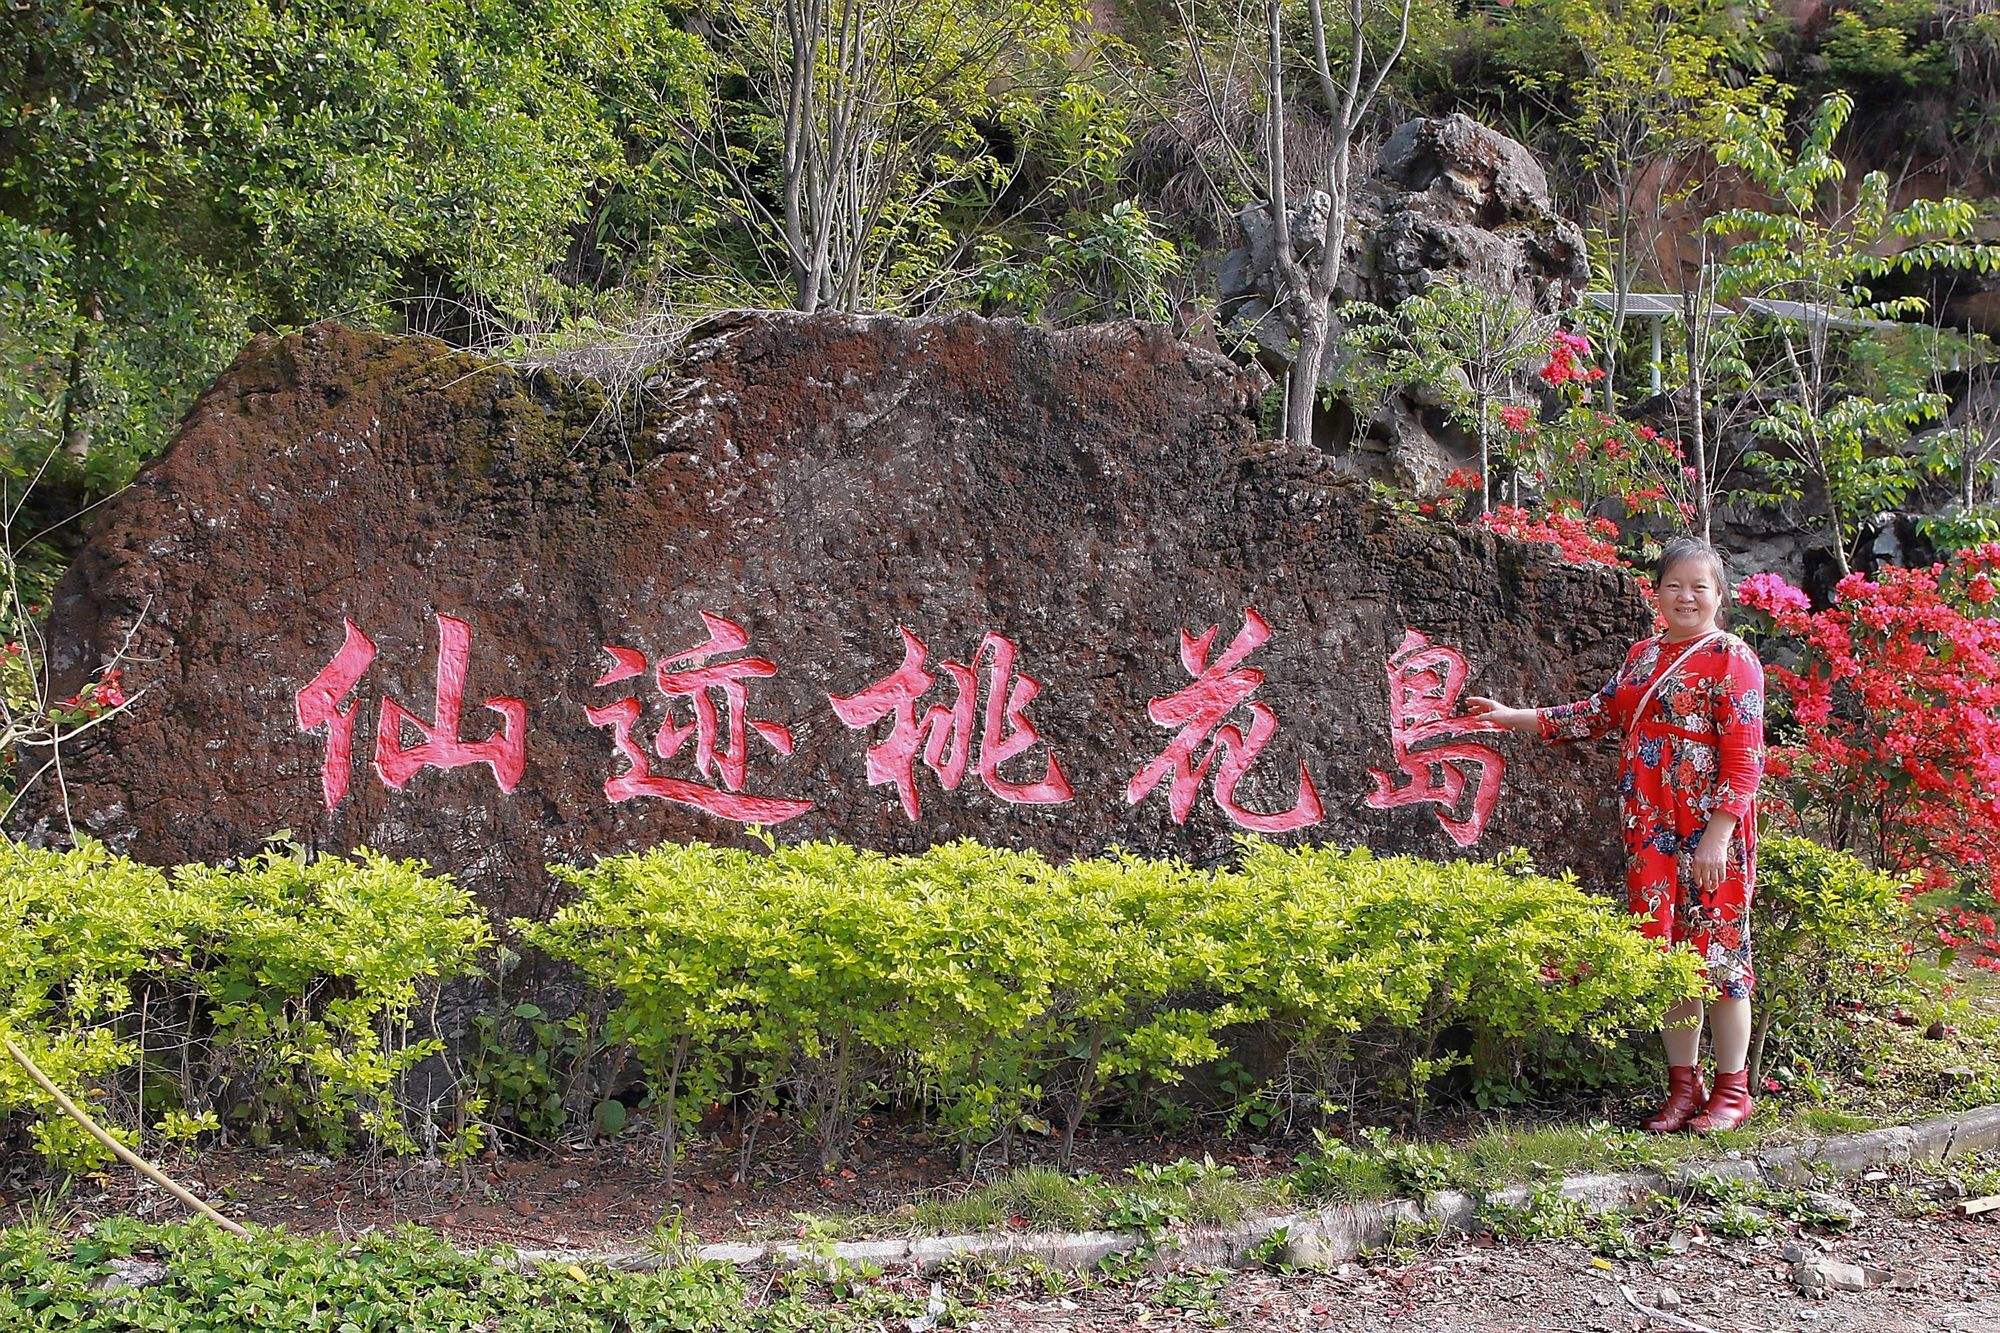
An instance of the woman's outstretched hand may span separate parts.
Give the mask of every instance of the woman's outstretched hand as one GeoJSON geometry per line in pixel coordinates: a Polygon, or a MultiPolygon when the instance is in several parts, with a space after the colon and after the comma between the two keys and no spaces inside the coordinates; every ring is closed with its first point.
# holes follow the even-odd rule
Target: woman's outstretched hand
{"type": "Polygon", "coordinates": [[[1464,699],[1465,716],[1484,720],[1504,729],[1522,732],[1538,731],[1538,718],[1535,710],[1507,706],[1491,698],[1482,696],[1469,696],[1464,699]]]}

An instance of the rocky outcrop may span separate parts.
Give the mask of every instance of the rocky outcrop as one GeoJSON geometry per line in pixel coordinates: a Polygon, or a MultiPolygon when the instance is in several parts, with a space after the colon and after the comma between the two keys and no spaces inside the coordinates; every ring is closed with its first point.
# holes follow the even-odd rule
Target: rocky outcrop
{"type": "MultiPolygon", "coordinates": [[[[1341,277],[1343,296],[1389,309],[1445,279],[1457,280],[1511,297],[1530,310],[1548,314],[1573,306],[1589,275],[1586,241],[1578,227],[1555,212],[1545,172],[1525,146],[1460,114],[1405,123],[1383,144],[1372,171],[1358,183],[1341,277]]],[[[1450,467],[1473,459],[1477,451],[1427,403],[1401,392],[1355,430],[1335,418],[1327,441],[1355,471],[1383,475],[1404,485],[1430,490],[1450,467]],[[1346,453],[1348,434],[1356,436],[1354,453],[1346,453]]],[[[1268,373],[1283,375],[1294,333],[1280,306],[1270,211],[1254,203],[1236,215],[1241,244],[1224,258],[1219,275],[1219,314],[1253,342],[1268,373]]],[[[1323,247],[1330,212],[1325,194],[1314,191],[1288,214],[1291,230],[1308,262],[1323,247]]],[[[1330,347],[1321,379],[1336,382],[1336,348],[1330,347]]]]}
{"type": "Polygon", "coordinates": [[[1544,170],[1523,145],[1460,114],[1405,123],[1384,143],[1356,230],[1362,235],[1362,252],[1352,291],[1359,297],[1389,308],[1447,276],[1515,298],[1530,309],[1548,313],[1572,307],[1589,276],[1587,245],[1579,228],[1555,211],[1544,170]]]}
{"type": "MultiPolygon", "coordinates": [[[[753,819],[783,839],[833,836],[894,850],[965,836],[1070,855],[1112,845],[1207,860],[1225,855],[1244,822],[1312,814],[1290,835],[1457,856],[1434,805],[1371,808],[1372,768],[1394,773],[1385,661],[1412,628],[1465,653],[1473,690],[1546,700],[1594,689],[1647,621],[1629,579],[1374,507],[1319,454],[1257,444],[1251,379],[1154,327],[1121,324],[1063,333],[967,317],[938,321],[766,314],[713,321],[649,376],[646,415],[617,417],[595,385],[472,358],[431,340],[360,333],[329,324],[253,344],[199,400],[167,453],[100,512],[86,548],[54,596],[48,631],[62,693],[116,658],[137,704],[67,752],[16,815],[19,831],[50,839],[86,832],[151,861],[211,860],[249,851],[280,830],[317,848],[375,847],[457,872],[499,912],[539,914],[551,904],[544,864],[673,839],[743,840],[753,819]],[[1206,726],[1201,742],[1171,749],[1183,725],[1206,726]]],[[[1501,801],[1471,855],[1523,844],[1543,862],[1608,882],[1616,866],[1607,755],[1543,749],[1509,738],[1501,801]]]]}

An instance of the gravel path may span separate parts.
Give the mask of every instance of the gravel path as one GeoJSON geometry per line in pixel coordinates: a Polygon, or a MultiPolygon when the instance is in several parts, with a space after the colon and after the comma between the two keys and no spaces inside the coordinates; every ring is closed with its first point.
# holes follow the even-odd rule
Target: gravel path
{"type": "Polygon", "coordinates": [[[1258,1333],[1359,1333],[1364,1330],[1451,1333],[1502,1329],[1607,1330],[1698,1328],[1727,1333],[1773,1330],[2000,1330],[2000,1220],[1958,1218],[1918,1183],[1885,1182],[1844,1194],[1865,1211],[1861,1220],[1842,1234],[1805,1231],[1783,1222],[1772,1235],[1727,1239],[1693,1219],[1667,1239],[1682,1252],[1641,1259],[1600,1259],[1579,1243],[1455,1238],[1322,1273],[1258,1271],[1149,1275],[1130,1281],[1085,1283],[1063,1294],[960,1290],[980,1328],[995,1333],[1110,1333],[1115,1330],[1215,1327],[1258,1333]],[[1809,1297],[1797,1290],[1788,1253],[1876,1268],[1886,1274],[1868,1290],[1809,1297]],[[1684,1322],[1640,1316],[1620,1289],[1684,1322]]]}

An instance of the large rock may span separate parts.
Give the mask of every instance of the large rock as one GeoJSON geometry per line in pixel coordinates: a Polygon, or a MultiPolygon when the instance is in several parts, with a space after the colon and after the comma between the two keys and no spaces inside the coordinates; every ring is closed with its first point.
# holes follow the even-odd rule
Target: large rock
{"type": "Polygon", "coordinates": [[[1528,309],[1549,313],[1572,307],[1589,276],[1587,245],[1578,226],[1556,213],[1543,169],[1524,145],[1461,114],[1407,122],[1384,143],[1356,225],[1364,240],[1353,292],[1388,307],[1448,276],[1513,297],[1528,309]]]}
{"type": "MultiPolygon", "coordinates": [[[[1548,315],[1573,307],[1589,276],[1587,247],[1581,229],[1555,211],[1545,173],[1527,147],[1461,114],[1406,122],[1382,145],[1371,171],[1357,177],[1342,273],[1342,296],[1390,309],[1448,279],[1510,296],[1528,310],[1548,315]]],[[[1351,452],[1343,439],[1328,439],[1343,463],[1360,474],[1380,476],[1419,490],[1432,490],[1452,466],[1476,461],[1476,444],[1425,404],[1398,392],[1369,421],[1358,423],[1351,452]]],[[[1218,312],[1253,342],[1264,368],[1275,377],[1286,373],[1296,332],[1282,310],[1269,210],[1253,203],[1237,213],[1238,245],[1224,257],[1219,270],[1218,312]]],[[[1310,190],[1289,212],[1301,255],[1319,253],[1330,214],[1324,193],[1310,190]]],[[[1330,344],[1319,372],[1323,383],[1339,383],[1338,347],[1330,344]]],[[[1322,432],[1337,437],[1350,433],[1337,413],[1322,432]]]]}
{"type": "MultiPolygon", "coordinates": [[[[1180,635],[1218,625],[1211,661],[1260,613],[1270,639],[1241,663],[1277,730],[1234,789],[1241,808],[1266,814],[1299,808],[1303,764],[1324,808],[1303,836],[1454,855],[1433,806],[1369,809],[1370,767],[1392,770],[1384,661],[1411,627],[1466,652],[1475,690],[1548,701],[1594,689],[1647,622],[1630,580],[1449,526],[1416,523],[1369,504],[1317,454],[1256,445],[1253,383],[1222,359],[1129,323],[1061,333],[965,317],[940,322],[769,314],[713,322],[651,380],[647,418],[618,418],[595,387],[476,359],[431,340],[358,333],[330,324],[252,345],[194,407],[169,451],[99,514],[87,547],[56,593],[48,629],[62,693],[118,657],[137,705],[65,752],[60,780],[39,783],[16,823],[42,838],[86,831],[150,861],[208,860],[248,852],[279,830],[321,849],[369,845],[456,871],[500,912],[547,911],[545,863],[674,839],[743,840],[743,824],[696,808],[714,793],[813,804],[772,827],[780,839],[834,836],[893,850],[964,836],[1070,854],[1122,846],[1212,860],[1231,846],[1211,771],[1183,824],[1170,811],[1171,776],[1133,805],[1127,784],[1175,738],[1147,706],[1189,684],[1180,635]],[[971,760],[954,791],[917,760],[910,819],[892,783],[871,786],[867,755],[891,731],[857,695],[905,661],[899,626],[923,639],[936,686],[916,707],[952,705],[948,660],[973,665],[978,689],[971,760]],[[708,666],[762,656],[775,674],[737,674],[750,719],[732,792],[727,762],[697,771],[694,734],[663,760],[650,744],[668,705],[650,668],[715,634],[708,666]],[[628,753],[645,757],[656,794],[609,800],[621,698],[641,715],[628,753]],[[436,712],[442,615],[466,626],[457,734],[436,712]],[[987,705],[999,641],[1042,691],[1016,697],[1034,742],[987,705]],[[329,736],[351,727],[351,760],[328,766],[329,736]],[[337,658],[354,679],[307,688],[337,658]],[[394,705],[414,716],[382,737],[381,714],[394,705]],[[978,770],[989,715],[994,784],[978,770]],[[1065,804],[1012,804],[995,793],[1055,797],[1065,804]],[[508,730],[525,738],[514,773],[508,730]]],[[[1606,883],[1616,870],[1607,754],[1543,749],[1511,737],[1502,800],[1473,855],[1515,844],[1606,883]]],[[[728,700],[685,672],[666,681],[716,705],[719,760],[730,758],[728,700]]],[[[1243,676],[1216,716],[1255,733],[1243,676]]],[[[797,809],[783,804],[733,810],[770,821],[797,809]]],[[[673,705],[677,725],[693,724],[692,694],[673,705]]]]}

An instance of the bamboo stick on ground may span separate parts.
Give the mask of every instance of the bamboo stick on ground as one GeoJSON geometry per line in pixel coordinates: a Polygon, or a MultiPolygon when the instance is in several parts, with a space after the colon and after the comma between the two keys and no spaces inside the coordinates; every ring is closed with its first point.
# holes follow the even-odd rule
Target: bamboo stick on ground
{"type": "Polygon", "coordinates": [[[56,1103],[60,1109],[119,1159],[164,1189],[189,1208],[209,1218],[231,1234],[248,1238],[247,1230],[181,1186],[108,1133],[59,1089],[10,1037],[0,1036],[7,1052],[56,1103]]]}

